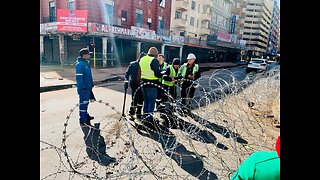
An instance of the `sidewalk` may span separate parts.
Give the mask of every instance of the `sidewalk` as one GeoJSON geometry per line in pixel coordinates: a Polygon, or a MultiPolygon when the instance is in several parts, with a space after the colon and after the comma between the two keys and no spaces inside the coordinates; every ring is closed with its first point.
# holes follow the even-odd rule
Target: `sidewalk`
{"type": "MultiPolygon", "coordinates": [[[[61,67],[58,65],[40,65],[40,93],[50,91],[75,87],[76,83],[75,76],[75,66],[67,66],[61,67]]],[[[101,68],[91,69],[94,83],[96,85],[102,83],[111,81],[124,80],[124,75],[128,67],[115,67],[113,68],[101,68]]],[[[199,63],[199,66],[205,70],[214,69],[233,67],[238,66],[237,63],[223,62],[218,63],[199,63]]]]}

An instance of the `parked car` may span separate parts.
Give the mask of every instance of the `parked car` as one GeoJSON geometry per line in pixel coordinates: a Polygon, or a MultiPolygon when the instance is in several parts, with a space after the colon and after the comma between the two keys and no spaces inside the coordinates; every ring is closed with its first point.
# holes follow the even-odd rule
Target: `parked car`
{"type": "Polygon", "coordinates": [[[248,73],[252,71],[264,71],[268,69],[269,68],[268,64],[267,59],[257,58],[252,58],[249,62],[246,68],[246,72],[248,73]]]}

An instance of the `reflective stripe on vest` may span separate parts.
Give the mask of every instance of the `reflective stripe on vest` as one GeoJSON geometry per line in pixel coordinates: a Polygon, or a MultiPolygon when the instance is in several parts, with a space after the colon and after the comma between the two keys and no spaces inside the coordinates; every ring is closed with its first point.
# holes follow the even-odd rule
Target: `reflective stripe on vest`
{"type": "Polygon", "coordinates": [[[151,65],[150,65],[152,61],[155,58],[153,57],[152,57],[148,55],[146,56],[142,57],[139,63],[141,70],[141,77],[142,79],[153,80],[157,80],[158,78],[154,75],[154,71],[151,69],[151,65]]]}
{"type": "MultiPolygon", "coordinates": [[[[160,69],[161,72],[165,70],[168,65],[168,63],[164,62],[163,63],[163,67],[161,68],[160,69]]],[[[158,80],[161,84],[162,82],[162,78],[159,78],[158,80]]]]}
{"type": "MultiPolygon", "coordinates": [[[[187,63],[185,63],[181,66],[180,70],[181,68],[181,73],[184,78],[186,78],[185,75],[186,75],[187,63]]],[[[198,64],[194,64],[193,71],[192,69],[192,74],[195,75],[197,73],[199,69],[198,64]]]]}
{"type": "MultiPolygon", "coordinates": [[[[170,72],[169,77],[173,78],[171,77],[177,77],[178,75],[179,73],[180,75],[180,70],[179,68],[177,74],[173,66],[171,65],[167,66],[170,67],[170,72]]],[[[169,86],[173,86],[174,84],[175,83],[171,81],[167,81],[163,80],[162,83],[163,84],[169,86]]]]}

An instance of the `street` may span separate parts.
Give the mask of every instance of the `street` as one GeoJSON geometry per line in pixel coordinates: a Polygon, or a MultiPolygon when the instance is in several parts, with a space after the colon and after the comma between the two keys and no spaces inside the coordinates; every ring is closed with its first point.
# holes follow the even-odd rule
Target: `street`
{"type": "MultiPolygon", "coordinates": [[[[79,179],[86,175],[92,178],[96,178],[105,173],[117,171],[126,171],[119,166],[115,165],[107,166],[107,168],[97,167],[94,165],[96,171],[101,171],[96,175],[90,171],[90,166],[79,166],[82,162],[85,164],[91,161],[87,159],[84,149],[83,134],[79,125],[78,114],[78,96],[75,88],[66,89],[42,93],[40,95],[40,115],[41,135],[40,139],[41,155],[41,178],[53,176],[59,179],[67,179],[61,172],[68,171],[68,162],[72,168],[80,167],[81,171],[79,179]],[[66,159],[70,158],[72,163],[66,159]],[[68,158],[64,158],[63,153],[68,158]],[[66,150],[67,154],[62,152],[66,150]]],[[[95,86],[93,90],[97,101],[89,104],[88,112],[95,117],[91,124],[100,123],[101,130],[101,134],[105,140],[107,149],[107,154],[112,157],[122,157],[121,161],[122,165],[130,159],[126,153],[135,154],[135,148],[145,155],[147,150],[142,148],[151,140],[140,136],[120,120],[123,105],[124,95],[123,81],[116,81],[95,86]],[[133,140],[135,140],[135,147],[127,145],[133,140]],[[127,144],[124,149],[119,144],[127,144]]],[[[202,77],[199,81],[199,88],[197,88],[194,99],[203,105],[201,99],[210,97],[207,92],[212,92],[217,89],[229,86],[234,83],[238,83],[246,79],[245,66],[226,69],[214,69],[202,73],[202,77]]],[[[182,166],[180,167],[185,171],[177,170],[179,164],[177,160],[177,164],[171,165],[181,176],[186,177],[199,173],[182,166]]],[[[131,100],[131,89],[129,88],[127,94],[125,107],[127,113],[131,100]]],[[[157,172],[159,170],[154,161],[148,161],[149,166],[152,164],[157,172]]],[[[206,149],[208,145],[195,143],[201,149],[206,149]]],[[[207,175],[211,173],[211,178],[215,176],[214,172],[206,171],[207,175]]],[[[206,169],[199,164],[199,172],[206,169]]],[[[147,173],[141,176],[146,178],[151,175],[147,173]]],[[[131,159],[132,163],[140,160],[138,159],[131,159]]],[[[139,170],[148,171],[147,169],[143,168],[139,170]]],[[[169,165],[163,165],[163,162],[159,163],[165,167],[169,165]]],[[[183,145],[191,151],[190,147],[183,145]]],[[[125,164],[128,167],[132,165],[125,164]]],[[[180,97],[180,92],[177,96],[180,97]]],[[[129,169],[129,173],[132,173],[129,169]]]]}

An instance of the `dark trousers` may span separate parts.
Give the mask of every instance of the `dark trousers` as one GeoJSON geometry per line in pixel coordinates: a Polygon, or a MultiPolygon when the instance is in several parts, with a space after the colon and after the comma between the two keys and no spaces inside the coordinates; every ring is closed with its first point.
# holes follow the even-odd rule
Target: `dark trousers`
{"type": "Polygon", "coordinates": [[[142,87],[143,101],[143,111],[144,117],[153,113],[155,106],[157,94],[157,88],[155,87],[148,87],[144,86],[142,87]]]}
{"type": "Polygon", "coordinates": [[[193,87],[191,82],[188,82],[186,81],[182,83],[181,88],[181,93],[182,103],[184,106],[188,106],[186,105],[190,104],[190,100],[188,104],[187,103],[185,98],[187,98],[189,94],[189,98],[193,98],[195,92],[195,88],[193,87]]]}
{"type": "Polygon", "coordinates": [[[135,86],[130,86],[132,91],[132,100],[130,109],[129,113],[132,115],[137,114],[141,114],[142,109],[143,105],[143,99],[142,88],[139,88],[135,86]]]}
{"type": "Polygon", "coordinates": [[[170,97],[171,95],[173,99],[170,99],[169,102],[167,102],[169,98],[169,95],[165,94],[164,95],[161,102],[164,104],[166,104],[167,107],[168,105],[170,109],[173,113],[173,105],[171,108],[169,103],[174,101],[175,100],[177,95],[176,90],[176,86],[174,85],[175,86],[171,86],[163,85],[163,87],[168,93],[169,91],[170,97]]]}
{"type": "MultiPolygon", "coordinates": [[[[158,88],[157,86],[157,91],[156,106],[157,110],[163,102],[163,98],[165,97],[165,93],[163,89],[162,88],[158,88]]],[[[160,86],[163,87],[163,85],[160,86]]]]}

